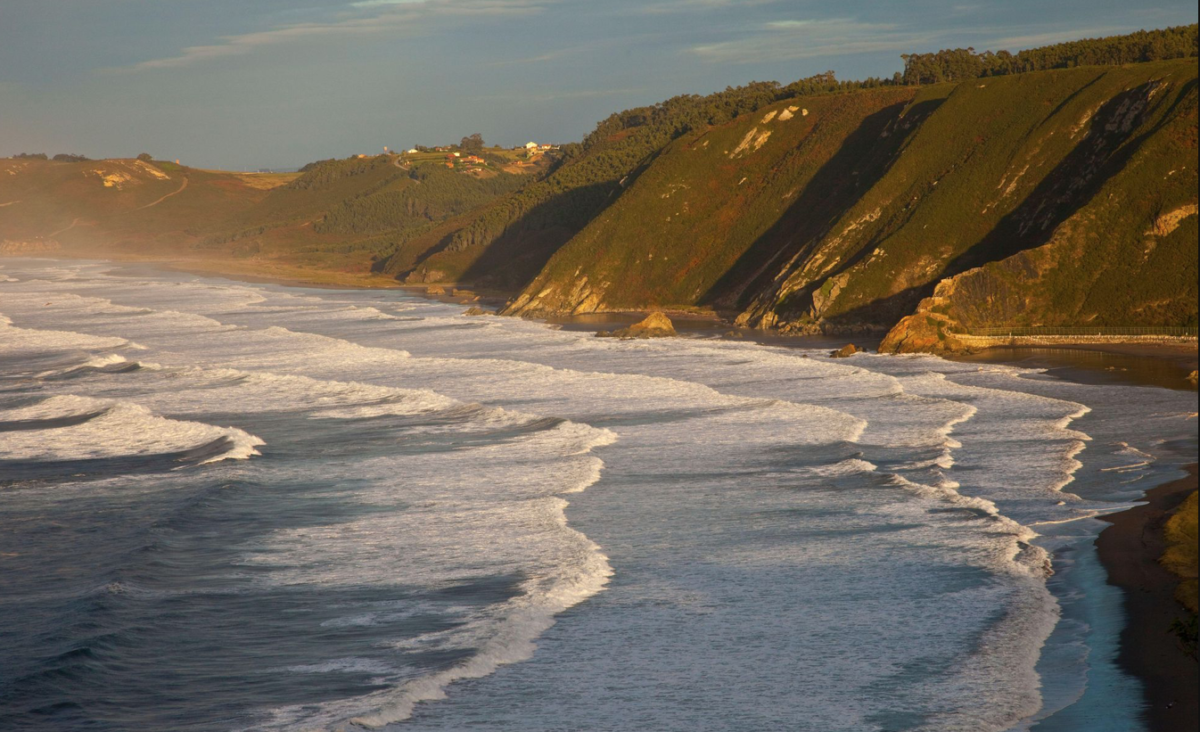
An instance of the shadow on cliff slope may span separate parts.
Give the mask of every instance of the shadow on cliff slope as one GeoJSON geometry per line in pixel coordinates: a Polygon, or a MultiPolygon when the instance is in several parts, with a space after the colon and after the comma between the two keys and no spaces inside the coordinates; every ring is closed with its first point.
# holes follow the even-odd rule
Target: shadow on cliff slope
{"type": "Polygon", "coordinates": [[[534,207],[511,225],[503,234],[484,246],[484,250],[463,273],[462,281],[498,289],[519,292],[529,285],[556,252],[611,204],[624,189],[607,183],[599,183],[568,190],[534,207]],[[571,224],[564,226],[564,219],[571,224]]]}
{"type": "Polygon", "coordinates": [[[700,299],[701,304],[742,310],[768,289],[781,273],[780,269],[815,245],[844,214],[887,173],[905,143],[924,121],[945,100],[935,99],[910,105],[908,101],[894,104],[865,118],[858,128],[848,136],[839,150],[817,173],[779,220],[752,244],[733,266],[700,299]]]}
{"type": "MultiPolygon", "coordinates": [[[[931,295],[940,281],[991,262],[1000,261],[1048,243],[1059,225],[1070,218],[1091,200],[1109,179],[1121,171],[1143,143],[1158,131],[1171,117],[1177,106],[1190,98],[1187,92],[1197,83],[1193,80],[1165,112],[1159,115],[1161,121],[1133,136],[1153,110],[1149,102],[1159,86],[1154,81],[1117,94],[1102,106],[1091,119],[1088,134],[1038,185],[1013,211],[1000,220],[986,236],[951,261],[928,282],[826,318],[825,322],[835,330],[851,330],[868,325],[880,329],[888,328],[913,311],[921,300],[931,295]]],[[[831,275],[835,276],[853,265],[860,256],[831,275]]]]}
{"type": "MultiPolygon", "coordinates": [[[[1088,134],[1035,189],[1025,200],[999,222],[989,234],[948,265],[938,279],[952,276],[993,261],[998,261],[1049,242],[1056,228],[1089,202],[1107,181],[1124,167],[1142,144],[1166,124],[1177,106],[1189,98],[1188,91],[1197,84],[1193,79],[1155,125],[1130,138],[1130,133],[1138,129],[1152,110],[1150,102],[1159,87],[1159,82],[1150,82],[1118,94],[1102,106],[1092,118],[1088,134]]],[[[930,293],[935,282],[928,286],[930,293]]]]}

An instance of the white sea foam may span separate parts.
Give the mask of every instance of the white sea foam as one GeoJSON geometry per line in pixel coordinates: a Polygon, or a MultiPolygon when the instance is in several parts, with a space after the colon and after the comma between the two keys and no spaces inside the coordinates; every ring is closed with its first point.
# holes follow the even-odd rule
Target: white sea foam
{"type": "MultiPolygon", "coordinates": [[[[610,728],[689,729],[743,724],[813,730],[879,727],[877,716],[902,706],[932,730],[1001,730],[1035,714],[1041,701],[1035,663],[1059,611],[1046,586],[1049,556],[1034,530],[1074,521],[1112,506],[1065,492],[1097,442],[1072,425],[1087,414],[1081,402],[1053,390],[1039,395],[1018,370],[955,364],[928,357],[828,359],[821,353],[712,341],[618,342],[502,318],[463,322],[459,307],[417,302],[368,302],[366,293],[297,294],[269,287],[120,280],[92,272],[86,280],[56,278],[52,306],[42,304],[48,286],[20,282],[2,308],[23,327],[76,330],[87,339],[117,335],[145,346],[159,372],[75,378],[68,388],[185,419],[211,413],[314,418],[296,429],[317,433],[334,422],[382,419],[407,435],[432,433],[449,448],[318,462],[338,501],[363,507],[337,520],[279,529],[241,548],[248,579],[264,587],[343,589],[401,585],[435,591],[489,577],[514,577],[515,596],[483,606],[407,598],[393,607],[350,607],[321,627],[387,630],[420,611],[455,621],[424,634],[378,638],[381,658],[340,655],[292,665],[292,673],[336,673],[359,668],[389,688],[354,698],[277,708],[266,727],[378,726],[409,718],[417,702],[444,698],[454,680],[488,676],[502,663],[538,659],[479,684],[407,724],[416,729],[556,730],[602,708],[610,728]],[[455,665],[422,673],[404,665],[405,654],[432,650],[469,654],[455,665]],[[562,637],[541,641],[558,612],[595,597],[562,637]],[[587,537],[566,524],[566,496],[595,484],[603,470],[606,483],[571,502],[587,537]],[[613,569],[626,573],[620,591],[599,595],[613,569]],[[805,698],[803,719],[754,716],[795,710],[805,698]],[[617,652],[621,664],[597,663],[617,652]]],[[[262,478],[299,486],[311,477],[314,463],[279,460],[262,478]]],[[[78,360],[103,359],[124,347],[98,345],[78,360]]],[[[1149,460],[1130,452],[1117,462],[1132,469],[1149,460]]]]}
{"type": "Polygon", "coordinates": [[[814,466],[802,468],[796,471],[822,477],[834,477],[862,473],[874,472],[878,467],[870,462],[858,459],[849,459],[829,465],[814,466]]]}
{"type": "Polygon", "coordinates": [[[397,670],[376,660],[350,657],[352,658],[341,658],[314,664],[297,665],[284,668],[283,671],[294,673],[319,673],[394,674],[397,670]]]}
{"type": "Polygon", "coordinates": [[[21,328],[14,326],[10,318],[0,315],[0,341],[3,345],[6,357],[14,362],[34,354],[61,353],[82,350],[114,349],[130,346],[130,341],[121,337],[93,336],[75,332],[21,328]]]}
{"type": "Polygon", "coordinates": [[[173,454],[196,450],[219,441],[227,442],[217,454],[202,461],[207,463],[230,459],[244,460],[260,453],[256,448],[265,444],[262,440],[239,429],[164,418],[137,404],[94,399],[76,396],[55,396],[34,405],[0,411],[0,421],[15,422],[92,417],[83,422],[60,427],[0,432],[0,460],[56,461],[173,454]]]}
{"type": "MultiPolygon", "coordinates": [[[[537,638],[555,623],[554,616],[603,590],[613,570],[598,545],[568,526],[564,512],[568,504],[559,494],[580,493],[599,479],[603,463],[589,452],[616,441],[614,433],[568,422],[506,443],[479,447],[469,479],[488,481],[485,495],[474,494],[455,476],[433,474],[409,462],[412,474],[426,477],[427,484],[406,489],[432,502],[421,512],[394,514],[385,520],[376,515],[347,524],[279,533],[269,543],[271,554],[255,553],[255,563],[277,562],[283,567],[305,568],[293,574],[283,570],[276,581],[304,583],[387,583],[394,579],[394,557],[414,552],[447,558],[490,547],[488,562],[502,565],[523,554],[538,558],[538,573],[521,584],[519,594],[499,607],[490,608],[456,628],[394,643],[396,649],[427,647],[473,649],[468,659],[449,668],[402,682],[398,687],[351,700],[328,704],[316,715],[306,708],[278,708],[269,727],[292,728],[299,724],[334,725],[351,717],[354,724],[372,729],[407,719],[419,702],[445,698],[447,686],[457,681],[487,676],[501,665],[527,660],[534,652],[537,638]],[[313,573],[316,567],[328,567],[328,572],[313,573]],[[346,566],[353,565],[356,572],[346,575],[346,566]],[[505,504],[494,500],[505,494],[505,504]]],[[[465,556],[446,565],[429,564],[406,577],[407,581],[450,581],[465,556]]],[[[395,486],[384,485],[374,494],[358,497],[373,504],[395,499],[395,486]]],[[[375,624],[375,616],[358,617],[357,624],[375,624]]],[[[464,579],[480,569],[467,561],[464,579]]],[[[376,467],[361,464],[356,471],[371,473],[376,467]]]]}

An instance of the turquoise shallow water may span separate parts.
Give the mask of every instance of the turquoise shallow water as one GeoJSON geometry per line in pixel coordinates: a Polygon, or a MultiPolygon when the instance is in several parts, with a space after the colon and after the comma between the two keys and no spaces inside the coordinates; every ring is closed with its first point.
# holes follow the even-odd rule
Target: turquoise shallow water
{"type": "Polygon", "coordinates": [[[1025,370],[920,357],[829,360],[819,352],[695,338],[652,342],[611,340],[512,319],[463,317],[460,308],[390,292],[310,290],[120,269],[99,262],[0,261],[0,506],[0,650],[0,729],[448,729],[873,730],[1138,729],[1139,689],[1112,664],[1121,613],[1090,548],[1098,514],[1121,507],[1195,457],[1195,394],[1158,389],[1075,385],[1025,370]]]}

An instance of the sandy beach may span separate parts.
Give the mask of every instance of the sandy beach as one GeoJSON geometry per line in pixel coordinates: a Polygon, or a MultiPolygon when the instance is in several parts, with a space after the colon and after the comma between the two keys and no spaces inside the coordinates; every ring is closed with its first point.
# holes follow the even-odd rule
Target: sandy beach
{"type": "Polygon", "coordinates": [[[1151,732],[1178,732],[1197,729],[1198,720],[1198,668],[1196,659],[1184,655],[1175,636],[1169,629],[1174,620],[1186,618],[1187,612],[1173,597],[1179,580],[1158,563],[1165,546],[1161,528],[1172,510],[1197,488],[1197,465],[1193,464],[1188,477],[1165,484],[1148,492],[1146,498],[1149,503],[1103,518],[1112,525],[1097,538],[1098,553],[1109,574],[1109,582],[1124,591],[1127,623],[1122,635],[1119,661],[1126,670],[1144,681],[1147,721],[1151,732]]]}

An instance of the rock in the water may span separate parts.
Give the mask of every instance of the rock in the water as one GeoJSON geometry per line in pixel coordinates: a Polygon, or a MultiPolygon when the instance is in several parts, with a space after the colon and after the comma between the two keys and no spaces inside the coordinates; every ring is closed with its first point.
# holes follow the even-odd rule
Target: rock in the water
{"type": "Polygon", "coordinates": [[[640,322],[625,328],[610,332],[602,331],[597,333],[597,337],[640,338],[647,338],[670,337],[675,336],[676,332],[670,319],[662,313],[656,312],[651,314],[640,322]]]}
{"type": "Polygon", "coordinates": [[[860,352],[854,344],[848,344],[847,345],[830,353],[830,358],[846,358],[860,352]]]}
{"type": "Polygon", "coordinates": [[[431,286],[426,288],[425,293],[430,296],[441,296],[445,295],[445,289],[440,286],[431,286]]]}
{"type": "Polygon", "coordinates": [[[481,316],[490,315],[491,313],[483,309],[478,306],[472,306],[463,313],[464,316],[481,316]]]}
{"type": "Polygon", "coordinates": [[[1193,370],[1186,379],[1195,385],[1200,379],[1200,374],[1197,370],[1193,370]]]}

